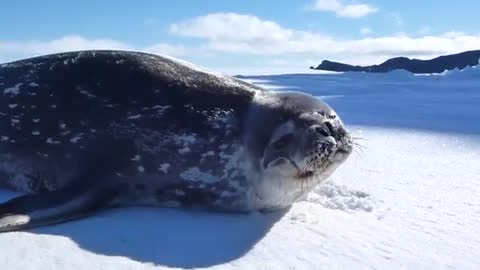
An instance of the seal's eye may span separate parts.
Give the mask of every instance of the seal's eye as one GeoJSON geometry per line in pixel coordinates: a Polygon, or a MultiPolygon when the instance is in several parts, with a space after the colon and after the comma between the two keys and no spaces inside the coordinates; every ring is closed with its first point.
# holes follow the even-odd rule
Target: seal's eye
{"type": "Polygon", "coordinates": [[[287,134],[281,137],[272,144],[274,148],[278,150],[281,149],[282,149],[288,145],[292,141],[294,137],[293,134],[287,134]]]}
{"type": "Polygon", "coordinates": [[[326,127],[329,131],[330,134],[334,134],[335,129],[334,129],[333,125],[329,122],[326,122],[324,123],[326,127]]]}

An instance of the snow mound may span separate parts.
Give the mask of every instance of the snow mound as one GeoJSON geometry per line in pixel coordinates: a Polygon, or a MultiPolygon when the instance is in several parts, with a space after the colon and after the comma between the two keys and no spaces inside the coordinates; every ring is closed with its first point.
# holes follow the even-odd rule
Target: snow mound
{"type": "Polygon", "coordinates": [[[350,211],[354,210],[360,211],[371,212],[375,207],[377,203],[370,195],[362,191],[354,190],[346,186],[336,184],[332,182],[328,181],[316,187],[313,192],[309,193],[306,199],[309,202],[319,204],[327,208],[337,210],[350,211]]]}
{"type": "Polygon", "coordinates": [[[449,77],[453,79],[468,79],[468,78],[472,79],[476,79],[480,78],[480,64],[476,66],[468,66],[461,70],[457,68],[441,73],[441,75],[449,77]]]}
{"type": "Polygon", "coordinates": [[[385,73],[386,75],[390,77],[401,78],[406,77],[410,77],[414,76],[414,73],[408,71],[404,69],[396,69],[385,73]]]}

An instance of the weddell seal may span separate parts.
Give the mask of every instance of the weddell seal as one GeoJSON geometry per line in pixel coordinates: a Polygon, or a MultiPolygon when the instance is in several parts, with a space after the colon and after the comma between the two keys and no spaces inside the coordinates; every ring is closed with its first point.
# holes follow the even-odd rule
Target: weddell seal
{"type": "Polygon", "coordinates": [[[42,56],[0,65],[0,185],[26,194],[0,204],[0,231],[20,230],[79,218],[109,207],[130,206],[154,206],[181,207],[231,212],[245,212],[257,210],[274,210],[287,207],[324,179],[349,156],[352,150],[352,140],[338,116],[330,107],[318,99],[304,93],[268,91],[235,78],[210,72],[176,59],[138,52],[114,51],[80,51],[42,56]]]}

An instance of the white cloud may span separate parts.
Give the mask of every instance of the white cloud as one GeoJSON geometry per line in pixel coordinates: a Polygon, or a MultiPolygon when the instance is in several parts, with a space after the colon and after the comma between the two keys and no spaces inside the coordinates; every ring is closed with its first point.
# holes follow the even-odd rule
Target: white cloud
{"type": "Polygon", "coordinates": [[[0,42],[0,49],[3,51],[19,52],[28,51],[34,54],[40,54],[58,51],[70,51],[84,49],[106,49],[110,48],[117,49],[128,49],[129,45],[118,41],[107,39],[96,39],[90,40],[77,35],[67,35],[67,36],[57,39],[49,41],[10,42],[0,42]]]}
{"type": "Polygon", "coordinates": [[[274,59],[270,62],[274,65],[285,66],[290,64],[292,62],[286,59],[277,58],[275,59],[274,59]]]}
{"type": "Polygon", "coordinates": [[[284,28],[274,22],[260,19],[256,16],[232,13],[215,13],[204,16],[197,17],[177,24],[173,24],[169,27],[171,33],[183,36],[203,38],[219,41],[227,39],[240,41],[247,40],[258,40],[259,42],[270,41],[283,41],[287,38],[291,37],[292,31],[284,28]],[[234,31],[241,30],[237,32],[234,31]]]}
{"type": "Polygon", "coordinates": [[[56,53],[69,51],[102,49],[117,50],[135,50],[149,52],[159,54],[181,57],[188,55],[191,51],[191,49],[184,46],[164,43],[158,43],[145,47],[141,47],[110,39],[90,39],[77,35],[68,35],[61,38],[48,41],[28,41],[24,42],[16,41],[4,41],[0,40],[0,62],[5,62],[27,57],[31,57],[46,54],[56,53]]]}
{"type": "Polygon", "coordinates": [[[25,42],[13,41],[4,41],[0,40],[0,55],[3,55],[4,60],[9,60],[17,58],[27,57],[58,52],[82,50],[97,49],[125,49],[123,50],[133,49],[133,47],[122,42],[108,39],[89,39],[76,35],[67,35],[67,36],[49,41],[29,41],[25,42]]]}
{"type": "MultiPolygon", "coordinates": [[[[358,39],[340,39],[320,33],[309,31],[304,31],[285,28],[274,22],[261,19],[255,16],[230,13],[213,13],[205,16],[201,16],[172,25],[170,31],[174,34],[187,37],[194,37],[203,41],[202,45],[209,50],[226,53],[262,55],[302,54],[338,58],[342,58],[346,56],[354,61],[356,57],[362,56],[379,57],[388,57],[402,55],[420,57],[428,57],[445,53],[450,53],[480,48],[480,35],[469,35],[464,33],[452,32],[436,36],[413,37],[405,34],[399,34],[373,38],[369,37],[358,39]]],[[[362,32],[369,32],[367,28],[362,32]]]]}
{"type": "MultiPolygon", "coordinates": [[[[324,59],[343,61],[354,64],[373,64],[394,56],[402,56],[422,58],[429,58],[443,54],[453,53],[480,48],[480,34],[475,35],[459,32],[449,32],[438,35],[398,34],[350,39],[344,39],[312,31],[298,30],[284,27],[275,22],[262,19],[254,16],[231,13],[217,13],[194,18],[171,25],[170,33],[177,36],[177,40],[182,37],[195,38],[187,43],[158,43],[147,46],[140,46],[109,39],[90,39],[80,36],[72,35],[49,41],[34,41],[24,42],[0,40],[0,62],[8,61],[43,54],[74,50],[93,49],[117,49],[136,50],[178,57],[205,66],[222,70],[233,70],[237,67],[253,66],[268,69],[268,65],[285,68],[296,67],[300,70],[303,66],[308,67],[305,63],[317,64],[324,59]]],[[[363,33],[370,32],[364,28],[363,33]]]]}
{"type": "Polygon", "coordinates": [[[374,32],[371,28],[367,27],[364,27],[360,29],[360,33],[363,35],[368,35],[373,33],[374,32]]]}
{"type": "Polygon", "coordinates": [[[361,18],[378,11],[378,8],[368,4],[358,3],[350,3],[346,4],[340,0],[316,0],[312,7],[313,10],[320,11],[334,12],[337,16],[355,18],[361,18]]]}

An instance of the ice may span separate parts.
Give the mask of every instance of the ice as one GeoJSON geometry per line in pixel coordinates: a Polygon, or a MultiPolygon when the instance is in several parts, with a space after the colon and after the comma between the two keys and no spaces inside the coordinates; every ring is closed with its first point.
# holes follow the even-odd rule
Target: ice
{"type": "MultiPolygon", "coordinates": [[[[313,192],[284,212],[242,214],[238,215],[155,208],[114,209],[79,221],[22,232],[0,234],[0,269],[156,269],[179,268],[252,269],[480,269],[480,69],[477,67],[425,76],[417,76],[403,72],[380,74],[354,73],[251,76],[243,78],[273,89],[305,91],[326,101],[337,111],[362,147],[324,183],[315,188],[313,192]]],[[[16,195],[2,190],[0,199],[5,200],[16,195]]]]}

